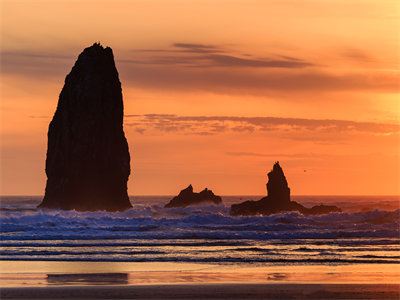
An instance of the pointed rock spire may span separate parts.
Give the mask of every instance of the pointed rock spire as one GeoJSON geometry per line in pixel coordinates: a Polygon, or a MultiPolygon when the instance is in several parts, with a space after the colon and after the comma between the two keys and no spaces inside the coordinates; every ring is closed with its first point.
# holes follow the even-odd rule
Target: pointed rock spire
{"type": "Polygon", "coordinates": [[[273,168],[268,174],[267,190],[268,196],[271,200],[277,203],[281,203],[282,204],[290,202],[290,189],[287,182],[286,178],[282,169],[278,162],[276,162],[273,167],[273,168]]]}

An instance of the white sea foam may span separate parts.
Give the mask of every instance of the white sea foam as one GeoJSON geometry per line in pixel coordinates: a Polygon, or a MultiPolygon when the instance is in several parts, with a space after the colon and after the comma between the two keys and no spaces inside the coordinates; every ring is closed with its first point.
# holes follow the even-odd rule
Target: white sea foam
{"type": "Polygon", "coordinates": [[[0,260],[82,260],[109,261],[181,261],[204,262],[237,262],[346,263],[352,262],[399,263],[400,258],[395,251],[400,251],[399,235],[400,231],[400,210],[390,211],[349,212],[320,215],[304,215],[294,212],[289,212],[266,216],[234,217],[229,215],[229,207],[224,205],[166,209],[160,204],[147,205],[143,204],[136,205],[128,211],[115,213],[105,212],[84,212],[37,209],[32,202],[24,200],[23,204],[2,203],[0,212],[1,228],[0,244],[1,248],[0,260]]]}

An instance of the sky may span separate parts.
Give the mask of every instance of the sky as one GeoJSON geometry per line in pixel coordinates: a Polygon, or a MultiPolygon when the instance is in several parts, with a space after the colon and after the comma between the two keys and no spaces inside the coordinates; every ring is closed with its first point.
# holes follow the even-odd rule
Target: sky
{"type": "Polygon", "coordinates": [[[46,181],[45,168],[48,126],[55,111],[65,77],[70,71],[80,52],[95,42],[112,48],[122,85],[124,104],[124,129],[130,147],[132,173],[128,183],[128,194],[133,195],[174,195],[191,183],[198,192],[206,187],[221,195],[265,195],[267,176],[275,161],[280,161],[293,195],[400,195],[400,2],[396,0],[180,0],[106,1],[84,0],[52,1],[36,0],[0,0],[0,135],[0,195],[43,195],[46,181]]]}

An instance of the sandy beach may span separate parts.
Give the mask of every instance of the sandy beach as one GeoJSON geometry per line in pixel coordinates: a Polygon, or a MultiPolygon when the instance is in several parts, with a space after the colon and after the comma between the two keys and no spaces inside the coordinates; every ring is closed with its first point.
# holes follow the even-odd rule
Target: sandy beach
{"type": "Polygon", "coordinates": [[[171,285],[107,286],[84,286],[62,287],[40,287],[18,288],[2,288],[1,293],[1,299],[399,299],[399,285],[393,284],[380,284],[376,285],[354,284],[205,284],[189,284],[187,285],[171,285]]]}
{"type": "Polygon", "coordinates": [[[308,265],[249,265],[240,267],[233,265],[173,263],[128,263],[106,262],[32,262],[24,261],[18,262],[2,261],[1,266],[0,280],[2,284],[1,299],[173,299],[294,299],[399,299],[400,294],[399,279],[399,269],[397,265],[384,264],[380,265],[368,264],[355,266],[349,265],[332,265],[328,266],[308,265]]]}

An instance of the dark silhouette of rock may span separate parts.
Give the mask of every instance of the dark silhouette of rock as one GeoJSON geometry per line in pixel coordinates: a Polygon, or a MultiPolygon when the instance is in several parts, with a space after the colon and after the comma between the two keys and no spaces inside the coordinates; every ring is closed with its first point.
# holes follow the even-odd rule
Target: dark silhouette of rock
{"type": "Polygon", "coordinates": [[[290,203],[290,189],[287,182],[286,178],[281,167],[278,162],[274,164],[272,171],[268,173],[268,181],[266,185],[268,194],[269,200],[273,205],[277,206],[286,205],[290,203]]]}
{"type": "Polygon", "coordinates": [[[333,212],[341,212],[342,210],[336,206],[332,205],[325,205],[321,204],[319,205],[311,207],[313,208],[307,209],[307,207],[305,212],[302,213],[307,214],[325,214],[333,212]]]}
{"type": "Polygon", "coordinates": [[[218,205],[222,203],[222,200],[220,196],[216,196],[211,190],[205,189],[199,193],[194,193],[192,185],[189,185],[188,187],[180,192],[179,195],[174,197],[169,203],[165,205],[165,208],[180,207],[185,207],[193,205],[198,205],[204,203],[210,202],[218,205]]]}
{"type": "Polygon", "coordinates": [[[127,183],[130,172],[130,158],[128,146],[123,129],[123,103],[121,85],[114,61],[112,49],[108,47],[104,48],[96,43],[82,51],[71,71],[66,77],[64,86],[60,94],[57,109],[49,126],[46,165],[47,182],[44,199],[38,207],[56,209],[86,211],[104,210],[111,211],[121,211],[132,207],[127,194],[127,183]]]}
{"type": "Polygon", "coordinates": [[[241,204],[232,204],[230,214],[233,215],[254,215],[258,214],[267,215],[277,213],[284,211],[297,211],[304,214],[324,214],[332,212],[341,212],[340,208],[333,206],[318,205],[311,208],[307,208],[296,202],[290,200],[290,189],[282,169],[279,164],[279,162],[276,162],[273,167],[272,171],[268,173],[267,196],[257,201],[246,201],[241,204]]]}

